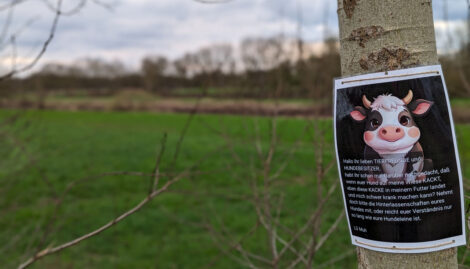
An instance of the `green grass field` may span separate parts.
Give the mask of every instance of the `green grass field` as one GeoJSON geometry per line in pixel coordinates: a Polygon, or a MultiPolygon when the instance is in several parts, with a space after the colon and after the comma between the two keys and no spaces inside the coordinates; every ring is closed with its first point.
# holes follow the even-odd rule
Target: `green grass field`
{"type": "MultiPolygon", "coordinates": [[[[235,240],[240,240],[256,222],[256,215],[250,202],[241,198],[251,193],[248,178],[264,167],[258,157],[254,138],[259,134],[262,151],[266,152],[270,143],[271,119],[235,116],[197,115],[192,119],[181,143],[181,150],[176,154],[177,145],[189,116],[181,114],[169,114],[100,112],[0,111],[0,118],[5,119],[19,112],[19,120],[1,127],[0,170],[0,243],[0,263],[2,268],[14,268],[35,252],[53,214],[55,197],[63,192],[70,182],[85,177],[113,171],[129,171],[152,172],[165,132],[168,137],[161,165],[161,173],[181,171],[197,163],[194,170],[204,172],[185,177],[137,213],[101,234],[73,247],[38,261],[32,268],[239,268],[242,267],[222,252],[204,225],[208,223],[218,228],[235,240]],[[240,157],[241,163],[235,160],[233,153],[240,157]]],[[[316,186],[314,180],[316,172],[314,139],[319,137],[319,130],[324,130],[326,139],[323,157],[325,162],[333,161],[334,151],[331,120],[313,122],[302,119],[281,118],[277,120],[278,141],[274,155],[272,168],[277,171],[294,145],[296,150],[286,167],[272,186],[273,195],[285,194],[280,221],[288,227],[294,229],[300,227],[316,207],[316,186]]],[[[55,246],[84,234],[101,226],[139,202],[147,195],[150,177],[120,176],[95,177],[79,182],[66,196],[43,247],[55,246]]],[[[347,252],[351,254],[326,268],[356,268],[356,259],[350,241],[346,220],[342,220],[337,230],[327,241],[314,258],[314,265],[320,265],[347,252]]],[[[469,176],[470,148],[470,125],[457,125],[457,132],[464,175],[469,176]]],[[[266,234],[259,228],[243,242],[243,248],[261,255],[270,256],[266,234]]],[[[323,217],[322,231],[326,231],[344,206],[339,187],[327,204],[323,217]]],[[[322,183],[325,189],[338,179],[335,167],[322,183]]]]}

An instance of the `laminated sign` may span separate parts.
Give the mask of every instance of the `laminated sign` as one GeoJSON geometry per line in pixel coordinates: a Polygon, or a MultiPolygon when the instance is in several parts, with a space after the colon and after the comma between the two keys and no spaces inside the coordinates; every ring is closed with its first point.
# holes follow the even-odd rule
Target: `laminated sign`
{"type": "Polygon", "coordinates": [[[377,251],[399,253],[416,253],[436,251],[465,244],[462,180],[452,117],[446,88],[440,65],[436,65],[343,78],[335,80],[335,138],[337,158],[344,199],[352,241],[354,245],[377,251]]]}

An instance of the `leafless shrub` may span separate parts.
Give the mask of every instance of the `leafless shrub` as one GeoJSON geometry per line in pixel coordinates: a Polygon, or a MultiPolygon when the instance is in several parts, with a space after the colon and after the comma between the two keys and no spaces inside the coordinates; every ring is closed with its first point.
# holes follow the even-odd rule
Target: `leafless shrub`
{"type": "MultiPolygon", "coordinates": [[[[312,268],[316,254],[344,220],[345,212],[341,211],[332,221],[324,217],[329,202],[338,189],[339,180],[331,180],[334,167],[334,157],[327,161],[324,153],[330,149],[325,140],[327,126],[321,126],[315,116],[313,120],[305,119],[306,125],[296,140],[287,148],[279,138],[278,118],[274,112],[269,119],[269,132],[264,134],[257,118],[247,119],[243,122],[245,130],[253,130],[252,138],[240,140],[225,130],[225,125],[222,119],[215,127],[202,119],[198,119],[209,131],[219,135],[225,142],[226,154],[230,155],[227,165],[238,185],[245,186],[249,192],[237,193],[220,193],[216,192],[202,193],[195,191],[199,197],[215,197],[236,203],[250,203],[251,209],[244,214],[255,216],[251,225],[245,229],[243,234],[233,231],[231,226],[224,222],[221,212],[213,208],[207,211],[205,217],[206,221],[197,225],[204,227],[211,236],[214,243],[221,251],[220,255],[231,259],[243,267],[256,268],[295,268],[300,265],[312,268]],[[285,206],[285,198],[291,198],[288,193],[283,190],[283,186],[298,184],[294,178],[285,178],[284,170],[296,166],[295,156],[298,151],[307,146],[314,148],[314,166],[311,174],[307,174],[302,177],[300,184],[314,183],[314,187],[306,189],[315,199],[310,211],[302,215],[305,222],[292,224],[286,216],[292,216],[299,213],[285,206]],[[265,248],[255,250],[248,248],[253,241],[259,240],[260,233],[267,238],[265,248]],[[248,157],[237,151],[239,144],[251,143],[254,152],[248,157]],[[235,174],[239,170],[244,172],[235,174]]],[[[354,249],[320,265],[320,268],[328,267],[337,262],[354,254],[354,249]]],[[[212,259],[206,267],[211,268],[220,256],[212,259]]]]}

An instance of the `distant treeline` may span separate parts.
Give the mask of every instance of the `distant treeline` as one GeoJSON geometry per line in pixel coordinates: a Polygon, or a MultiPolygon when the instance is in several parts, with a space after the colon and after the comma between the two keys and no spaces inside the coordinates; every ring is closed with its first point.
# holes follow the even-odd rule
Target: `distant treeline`
{"type": "MultiPolygon", "coordinates": [[[[27,77],[11,79],[0,84],[1,95],[6,95],[32,91],[43,94],[60,91],[66,95],[86,94],[91,96],[102,95],[111,95],[120,90],[144,89],[149,92],[162,96],[205,96],[231,98],[302,98],[331,99],[333,78],[340,76],[340,61],[337,39],[327,39],[323,46],[315,52],[301,41],[284,42],[279,38],[251,38],[243,41],[238,50],[227,44],[210,46],[185,55],[172,61],[162,56],[150,56],[142,59],[140,70],[136,72],[129,72],[121,62],[107,62],[96,59],[85,59],[69,65],[51,63],[45,64],[41,70],[27,77]]],[[[448,88],[452,96],[466,97],[470,96],[470,44],[465,44],[456,54],[441,56],[440,60],[444,69],[448,88]]]]}

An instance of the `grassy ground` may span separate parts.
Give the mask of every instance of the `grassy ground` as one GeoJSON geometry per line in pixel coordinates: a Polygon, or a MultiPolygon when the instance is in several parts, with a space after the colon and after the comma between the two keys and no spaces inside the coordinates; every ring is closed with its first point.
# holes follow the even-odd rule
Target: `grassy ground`
{"type": "Polygon", "coordinates": [[[81,94],[77,95],[66,95],[60,92],[52,93],[43,96],[31,93],[18,94],[7,97],[0,98],[0,107],[9,109],[28,108],[41,108],[51,110],[70,110],[75,111],[79,110],[94,111],[142,111],[161,112],[165,113],[172,112],[188,113],[197,107],[200,112],[213,114],[272,115],[276,109],[278,115],[287,115],[294,116],[318,114],[325,116],[330,115],[331,111],[328,98],[324,99],[313,99],[309,98],[299,99],[283,99],[279,100],[273,99],[239,98],[219,98],[215,96],[198,97],[192,96],[184,96],[180,97],[176,96],[160,96],[141,90],[136,89],[116,92],[112,95],[94,96],[81,94]]]}
{"type": "MultiPolygon", "coordinates": [[[[0,264],[6,268],[13,268],[26,259],[25,253],[31,255],[43,235],[54,209],[54,196],[63,192],[69,182],[84,177],[110,171],[134,171],[151,172],[164,133],[169,134],[162,163],[162,171],[181,171],[202,159],[196,170],[210,173],[191,175],[174,185],[172,191],[156,198],[140,212],[100,235],[62,252],[39,261],[33,268],[239,268],[241,267],[222,253],[208,231],[200,224],[209,223],[216,227],[225,226],[232,238],[240,239],[256,222],[256,216],[250,202],[237,198],[251,193],[246,179],[250,176],[250,165],[262,169],[262,164],[256,160],[257,152],[253,140],[258,125],[262,150],[266,151],[269,145],[270,119],[266,118],[213,115],[198,115],[193,118],[181,143],[181,150],[175,155],[180,135],[188,120],[188,115],[142,113],[30,111],[21,113],[20,121],[0,127],[2,145],[0,149],[0,242],[8,242],[0,247],[0,264]],[[230,144],[245,165],[235,162],[232,153],[226,147],[228,142],[220,132],[229,138],[230,144]]],[[[81,181],[66,197],[44,246],[55,246],[95,229],[136,204],[148,193],[149,178],[130,176],[108,176],[81,181]]],[[[272,192],[286,194],[280,222],[293,229],[303,224],[316,205],[315,166],[315,147],[311,141],[319,136],[308,120],[280,118],[277,123],[279,141],[273,158],[273,170],[279,167],[296,141],[301,142],[286,168],[275,182],[272,192]]],[[[344,220],[315,257],[315,264],[319,265],[352,250],[346,221],[344,220]]],[[[270,255],[265,232],[257,231],[242,244],[246,249],[262,255],[270,255]]],[[[470,136],[470,125],[457,126],[464,172],[468,178],[470,171],[465,167],[470,161],[470,141],[464,138],[470,136]]],[[[339,188],[328,203],[322,228],[326,230],[344,207],[339,188]]],[[[318,127],[326,132],[324,161],[333,160],[332,123],[328,120],[317,121],[318,127]]],[[[326,268],[356,268],[355,254],[350,255],[326,268]]],[[[336,168],[332,170],[323,183],[326,188],[337,180],[336,168]]],[[[17,112],[1,111],[0,118],[6,118],[17,112]]]]}

